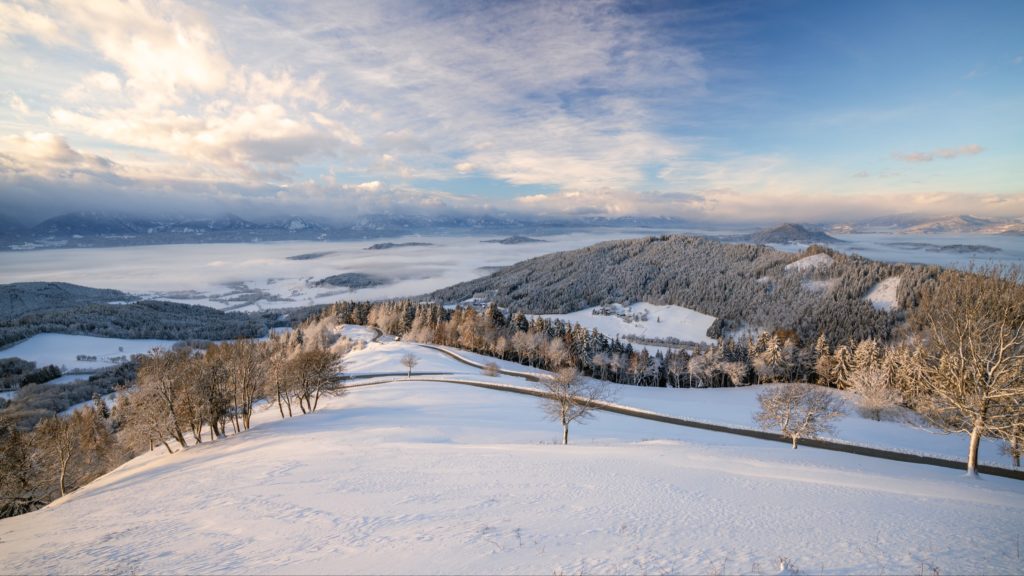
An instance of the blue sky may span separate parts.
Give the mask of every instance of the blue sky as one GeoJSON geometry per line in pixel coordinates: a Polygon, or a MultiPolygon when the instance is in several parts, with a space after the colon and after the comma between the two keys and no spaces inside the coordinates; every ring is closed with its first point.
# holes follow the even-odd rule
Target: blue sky
{"type": "Polygon", "coordinates": [[[838,221],[894,213],[1024,215],[1024,2],[1006,2],[452,2],[252,3],[176,2],[27,2],[0,3],[0,210],[32,220],[65,210],[95,208],[142,212],[234,212],[257,216],[296,214],[341,219],[380,211],[530,213],[553,215],[664,215],[709,222],[838,221]]]}

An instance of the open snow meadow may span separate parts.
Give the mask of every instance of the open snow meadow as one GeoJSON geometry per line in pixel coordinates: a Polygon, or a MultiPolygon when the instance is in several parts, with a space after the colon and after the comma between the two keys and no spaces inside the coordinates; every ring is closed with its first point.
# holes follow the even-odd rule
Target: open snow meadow
{"type": "MultiPolygon", "coordinates": [[[[537,384],[511,375],[483,376],[477,367],[412,342],[367,342],[346,357],[350,374],[403,373],[400,357],[414,352],[420,360],[413,376],[355,379],[346,396],[327,400],[319,412],[281,421],[275,408],[261,408],[250,431],[167,455],[162,448],[142,455],[37,512],[0,521],[0,573],[512,573],[531,574],[710,573],[775,574],[786,557],[789,574],[1019,574],[1024,567],[1018,548],[1024,527],[1024,482],[999,477],[969,478],[957,470],[897,462],[689,428],[603,412],[571,429],[572,444],[560,446],[560,425],[545,418],[538,398],[448,382],[416,373],[441,372],[446,379],[531,388],[537,384]]],[[[758,387],[708,390],[615,387],[614,403],[664,413],[749,427],[758,387]]],[[[893,422],[875,422],[848,414],[837,427],[836,440],[958,457],[966,445],[965,437],[934,435],[893,422]]],[[[1006,465],[994,445],[985,445],[982,459],[1006,465]]],[[[352,337],[371,341],[374,332],[345,328],[352,337]]],[[[448,349],[471,364],[487,358],[448,349]]],[[[503,361],[502,368],[536,371],[503,361]]]]}

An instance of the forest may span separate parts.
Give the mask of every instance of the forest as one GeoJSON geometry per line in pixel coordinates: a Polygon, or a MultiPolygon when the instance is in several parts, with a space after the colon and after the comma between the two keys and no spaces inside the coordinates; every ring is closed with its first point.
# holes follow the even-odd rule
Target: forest
{"type": "Polygon", "coordinates": [[[804,342],[825,334],[831,345],[870,338],[887,342],[898,336],[894,331],[904,318],[904,313],[916,306],[922,288],[936,279],[941,267],[882,263],[815,245],[797,255],[758,245],[725,243],[695,236],[674,235],[606,242],[577,250],[541,256],[510,266],[489,276],[436,291],[426,298],[454,305],[477,295],[507,309],[537,314],[566,313],[608,303],[636,301],[683,306],[720,319],[709,336],[716,338],[745,329],[792,330],[804,342]],[[890,312],[877,309],[863,298],[880,280],[899,275],[898,310],[890,312]],[[788,264],[821,252],[832,257],[831,265],[805,270],[785,270],[788,264]],[[809,290],[805,282],[836,279],[833,288],[823,291],[809,290]]]}
{"type": "Polygon", "coordinates": [[[124,304],[92,303],[62,309],[33,311],[16,317],[0,320],[0,346],[7,345],[40,333],[82,334],[108,337],[142,339],[203,339],[214,340],[244,337],[256,337],[266,334],[267,324],[257,317],[239,313],[227,313],[207,307],[160,301],[146,300],[124,304]]]}

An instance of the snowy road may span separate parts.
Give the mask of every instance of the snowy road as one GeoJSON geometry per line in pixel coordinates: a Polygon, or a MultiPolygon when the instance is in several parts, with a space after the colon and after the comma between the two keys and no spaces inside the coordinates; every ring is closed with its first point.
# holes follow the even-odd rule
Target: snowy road
{"type": "MultiPolygon", "coordinates": [[[[789,444],[791,440],[778,434],[749,428],[742,428],[671,416],[620,404],[603,402],[596,406],[598,410],[656,422],[789,444]]],[[[802,446],[882,459],[961,470],[965,468],[965,462],[951,459],[821,439],[801,439],[800,444],[802,446]]],[[[546,393],[529,385],[519,385],[460,378],[455,373],[416,372],[416,380],[465,385],[544,398],[546,393]]],[[[374,373],[359,375],[358,379],[370,379],[376,381],[350,385],[354,387],[408,381],[405,373],[374,373]]],[[[1020,480],[1024,480],[1024,471],[985,465],[979,465],[978,469],[980,473],[1020,480]]],[[[417,344],[417,346],[438,352],[462,364],[479,369],[484,366],[451,350],[428,344],[417,344]]],[[[534,383],[539,380],[538,374],[499,369],[499,374],[520,378],[534,383]]]]}

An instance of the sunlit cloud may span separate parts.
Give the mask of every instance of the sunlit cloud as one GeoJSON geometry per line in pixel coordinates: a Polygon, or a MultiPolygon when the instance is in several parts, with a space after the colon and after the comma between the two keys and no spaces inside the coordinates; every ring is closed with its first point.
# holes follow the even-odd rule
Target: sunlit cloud
{"type": "Polygon", "coordinates": [[[31,111],[27,105],[17,94],[13,94],[9,100],[9,104],[12,110],[19,114],[23,116],[30,115],[31,111]]]}
{"type": "Polygon", "coordinates": [[[893,157],[900,161],[916,163],[917,162],[930,162],[936,159],[952,159],[964,156],[973,156],[981,153],[986,149],[976,144],[971,144],[955,148],[939,148],[929,152],[914,152],[906,153],[898,152],[893,154],[893,157]]]}

